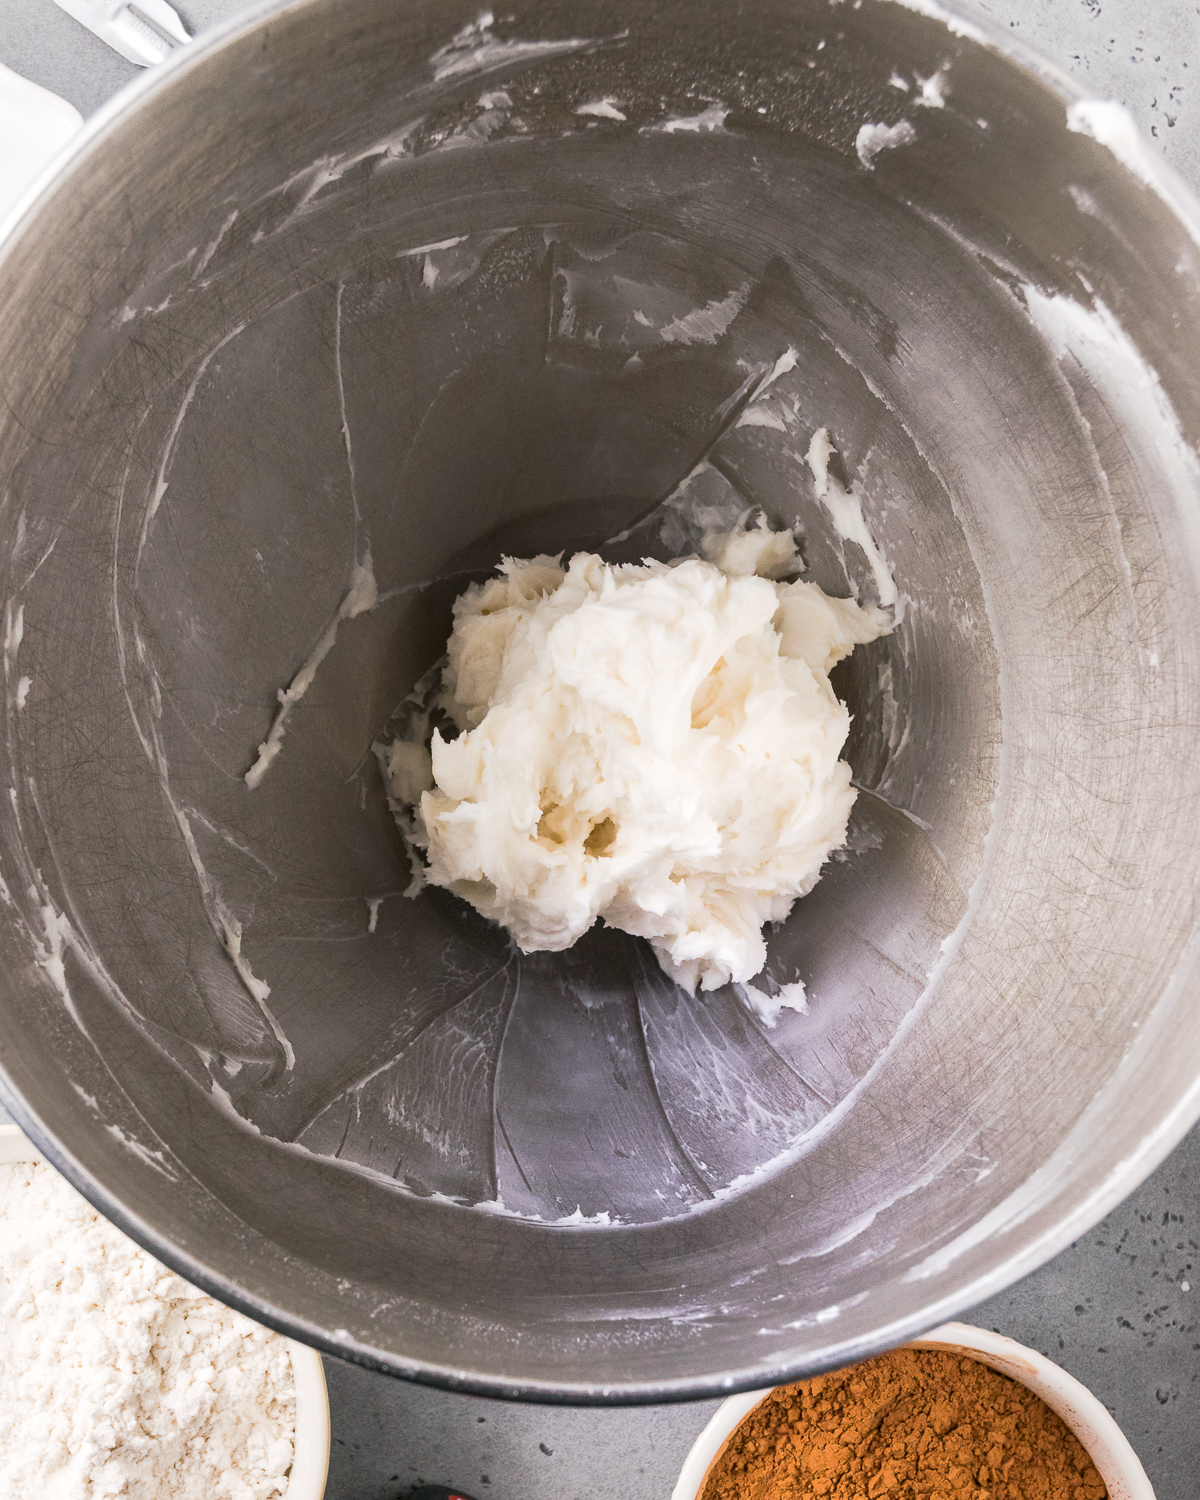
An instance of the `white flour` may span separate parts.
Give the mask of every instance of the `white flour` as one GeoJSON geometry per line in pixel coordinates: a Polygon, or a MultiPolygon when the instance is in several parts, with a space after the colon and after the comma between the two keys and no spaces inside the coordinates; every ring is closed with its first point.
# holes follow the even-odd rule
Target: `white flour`
{"type": "Polygon", "coordinates": [[[295,1430],[294,1384],[286,1340],[211,1299],[163,1267],[99,1215],[50,1166],[24,1162],[0,1166],[0,1500],[270,1500],[285,1493],[295,1430]]]}

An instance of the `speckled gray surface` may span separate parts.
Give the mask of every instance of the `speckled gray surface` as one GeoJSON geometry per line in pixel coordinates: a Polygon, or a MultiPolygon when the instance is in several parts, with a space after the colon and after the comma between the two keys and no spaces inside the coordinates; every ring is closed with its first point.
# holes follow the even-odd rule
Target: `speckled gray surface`
{"type": "MultiPolygon", "coordinates": [[[[1142,1458],[1160,1500],[1194,1500],[1200,1489],[1200,1127],[1196,1128],[1146,1183],[1092,1231],[1045,1267],[964,1317],[1042,1350],[1089,1385],[1112,1410],[1142,1458]]],[[[452,1482],[483,1500],[666,1500],[687,1450],[716,1403],[620,1410],[515,1407],[422,1389],[327,1361],[335,1436],[327,1500],[392,1500],[418,1480],[452,1482]]],[[[1123,100],[1184,178],[1200,189],[1200,6],[1193,0],[958,0],[958,10],[1009,29],[1093,92],[1123,100]]],[[[135,71],[47,0],[0,0],[0,61],[66,96],[86,113],[98,106],[135,71]]],[[[177,7],[194,30],[240,9],[239,0],[181,0],[177,7]]]]}

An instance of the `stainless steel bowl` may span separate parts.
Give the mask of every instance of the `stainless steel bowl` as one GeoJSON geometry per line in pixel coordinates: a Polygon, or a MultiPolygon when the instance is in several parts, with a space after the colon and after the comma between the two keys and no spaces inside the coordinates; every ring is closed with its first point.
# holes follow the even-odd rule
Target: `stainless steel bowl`
{"type": "MultiPolygon", "coordinates": [[[[560,1400],[647,1400],[761,1386],[861,1357],[942,1320],[1047,1259],[1147,1174],[1200,1111],[1200,1014],[1193,992],[1200,833],[1199,224],[1194,204],[1121,116],[966,26],[882,0],[523,4],[494,21],[453,0],[278,3],[188,49],[106,111],[12,229],[0,259],[0,547],[5,607],[0,1036],[5,1100],[83,1192],[163,1259],[224,1299],[320,1347],[418,1379],[501,1395],[560,1400]],[[843,668],[859,797],[849,848],[771,941],[770,982],[805,979],[811,1008],[764,1030],[732,990],[689,1000],[630,938],[599,930],[566,955],[520,958],[501,934],[441,892],[406,900],[407,864],[368,747],[444,645],[453,595],[500,553],[599,544],[680,490],[726,514],[754,504],[802,529],[811,578],[872,599],[879,577],[814,494],[801,456],[823,425],[903,596],[899,628],[843,668]],[[261,786],[243,780],[303,663],[316,667],[261,786]],[[369,549],[380,603],[356,615],[345,600],[369,549]],[[791,352],[751,420],[734,421],[747,385],[791,352]]],[[[690,536],[672,504],[642,522],[625,551],[677,550],[690,536]]]]}

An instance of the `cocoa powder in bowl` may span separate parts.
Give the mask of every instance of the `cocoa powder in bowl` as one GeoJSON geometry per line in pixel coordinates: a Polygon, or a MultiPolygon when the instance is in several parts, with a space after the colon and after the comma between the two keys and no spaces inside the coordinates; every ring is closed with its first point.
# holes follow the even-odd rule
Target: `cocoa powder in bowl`
{"type": "Polygon", "coordinates": [[[714,1462],[701,1493],[701,1500],[881,1500],[1108,1500],[1106,1485],[1082,1445],[1061,1419],[1031,1390],[975,1360],[944,1351],[901,1349],[837,1372],[773,1391],[742,1421],[714,1462]]]}

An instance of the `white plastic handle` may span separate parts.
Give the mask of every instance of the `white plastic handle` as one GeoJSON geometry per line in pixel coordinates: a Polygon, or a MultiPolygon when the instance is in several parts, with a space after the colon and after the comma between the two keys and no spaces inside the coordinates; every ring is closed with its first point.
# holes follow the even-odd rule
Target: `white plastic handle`
{"type": "Polygon", "coordinates": [[[87,27],[128,60],[140,66],[150,66],[164,60],[176,46],[185,44],[191,39],[179,16],[167,0],[55,0],[59,7],[87,27]]]}
{"type": "Polygon", "coordinates": [[[55,94],[0,65],[0,220],[43,168],[83,125],[83,119],[78,110],[55,94]]]}

